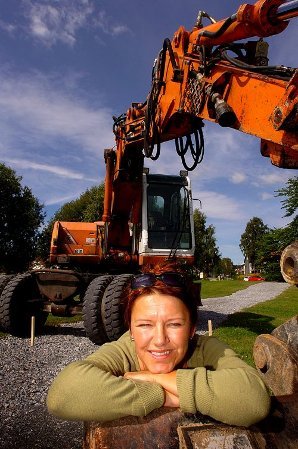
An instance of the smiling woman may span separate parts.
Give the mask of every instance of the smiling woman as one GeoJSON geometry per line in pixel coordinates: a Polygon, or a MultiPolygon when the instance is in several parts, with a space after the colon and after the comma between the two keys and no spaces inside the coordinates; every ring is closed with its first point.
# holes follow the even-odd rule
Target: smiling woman
{"type": "Polygon", "coordinates": [[[139,297],[135,302],[132,313],[131,320],[131,336],[135,343],[136,351],[140,364],[141,370],[147,370],[152,373],[168,373],[174,370],[178,366],[184,358],[189,346],[189,339],[193,337],[195,329],[191,323],[189,313],[185,305],[178,298],[168,295],[151,294],[139,297]]]}
{"type": "Polygon", "coordinates": [[[62,419],[90,421],[108,421],[130,415],[135,416],[145,416],[154,410],[163,406],[180,408],[183,412],[194,413],[199,412],[220,421],[235,425],[248,426],[257,422],[267,415],[270,405],[270,399],[265,386],[255,370],[240,359],[233,350],[213,337],[195,335],[197,312],[197,304],[192,284],[179,268],[169,264],[157,267],[146,273],[133,277],[124,297],[125,316],[129,329],[118,341],[105,344],[84,360],[70,364],[55,379],[49,391],[47,401],[49,411],[62,419]]]}

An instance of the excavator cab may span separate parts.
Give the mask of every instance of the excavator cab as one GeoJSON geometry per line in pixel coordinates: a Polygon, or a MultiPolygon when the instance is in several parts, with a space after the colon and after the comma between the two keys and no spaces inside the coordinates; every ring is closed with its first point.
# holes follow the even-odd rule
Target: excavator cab
{"type": "Polygon", "coordinates": [[[146,169],[143,178],[142,229],[141,238],[139,244],[139,257],[143,263],[150,263],[151,259],[158,257],[162,258],[176,255],[184,258],[191,264],[193,260],[194,250],[194,235],[193,216],[190,181],[186,171],[181,171],[180,176],[163,175],[159,174],[149,174],[146,169]]]}

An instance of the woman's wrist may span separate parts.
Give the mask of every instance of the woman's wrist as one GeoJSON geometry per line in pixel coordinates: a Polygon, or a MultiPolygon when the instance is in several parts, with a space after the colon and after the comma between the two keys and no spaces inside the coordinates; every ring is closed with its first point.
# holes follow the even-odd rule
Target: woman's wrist
{"type": "Polygon", "coordinates": [[[152,374],[154,381],[155,382],[161,385],[164,389],[170,393],[175,395],[178,396],[177,384],[176,379],[177,375],[177,371],[173,371],[169,373],[152,374]]]}
{"type": "Polygon", "coordinates": [[[178,408],[180,405],[179,397],[178,397],[174,394],[171,393],[164,389],[165,400],[164,401],[164,407],[173,407],[178,408]]]}

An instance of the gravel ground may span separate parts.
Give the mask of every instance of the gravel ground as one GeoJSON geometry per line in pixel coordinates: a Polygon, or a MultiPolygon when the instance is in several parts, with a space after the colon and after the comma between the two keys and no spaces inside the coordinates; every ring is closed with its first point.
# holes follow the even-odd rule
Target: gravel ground
{"type": "MultiPolygon", "coordinates": [[[[64,325],[58,328],[49,328],[46,334],[36,338],[34,346],[30,347],[30,340],[10,337],[0,340],[0,444],[0,449],[82,449],[83,425],[79,422],[68,422],[59,420],[49,415],[45,406],[45,399],[49,385],[60,370],[66,365],[72,361],[83,358],[95,350],[96,346],[85,337],[81,322],[74,325],[64,325]]],[[[228,315],[244,308],[272,298],[278,295],[289,286],[283,283],[269,283],[265,282],[251,286],[230,296],[202,300],[204,306],[200,308],[200,333],[207,332],[207,323],[210,318],[214,327],[218,326],[228,315]]]]}

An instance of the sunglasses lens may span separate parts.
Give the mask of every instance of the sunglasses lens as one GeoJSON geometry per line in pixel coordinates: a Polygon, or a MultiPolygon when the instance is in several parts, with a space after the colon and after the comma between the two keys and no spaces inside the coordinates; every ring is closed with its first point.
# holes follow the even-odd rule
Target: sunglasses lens
{"type": "Polygon", "coordinates": [[[156,278],[153,274],[147,273],[149,274],[143,274],[133,277],[131,283],[131,287],[133,290],[144,287],[149,287],[153,285],[154,285],[156,278]]]}
{"type": "Polygon", "coordinates": [[[183,280],[182,276],[176,273],[166,273],[160,276],[160,280],[166,284],[166,285],[175,287],[179,287],[183,285],[183,280]]]}
{"type": "Polygon", "coordinates": [[[176,273],[166,273],[159,275],[155,275],[151,273],[143,274],[134,277],[131,282],[131,287],[133,290],[138,288],[149,287],[153,286],[158,279],[168,286],[177,287],[184,286],[184,279],[180,274],[176,273]]]}

